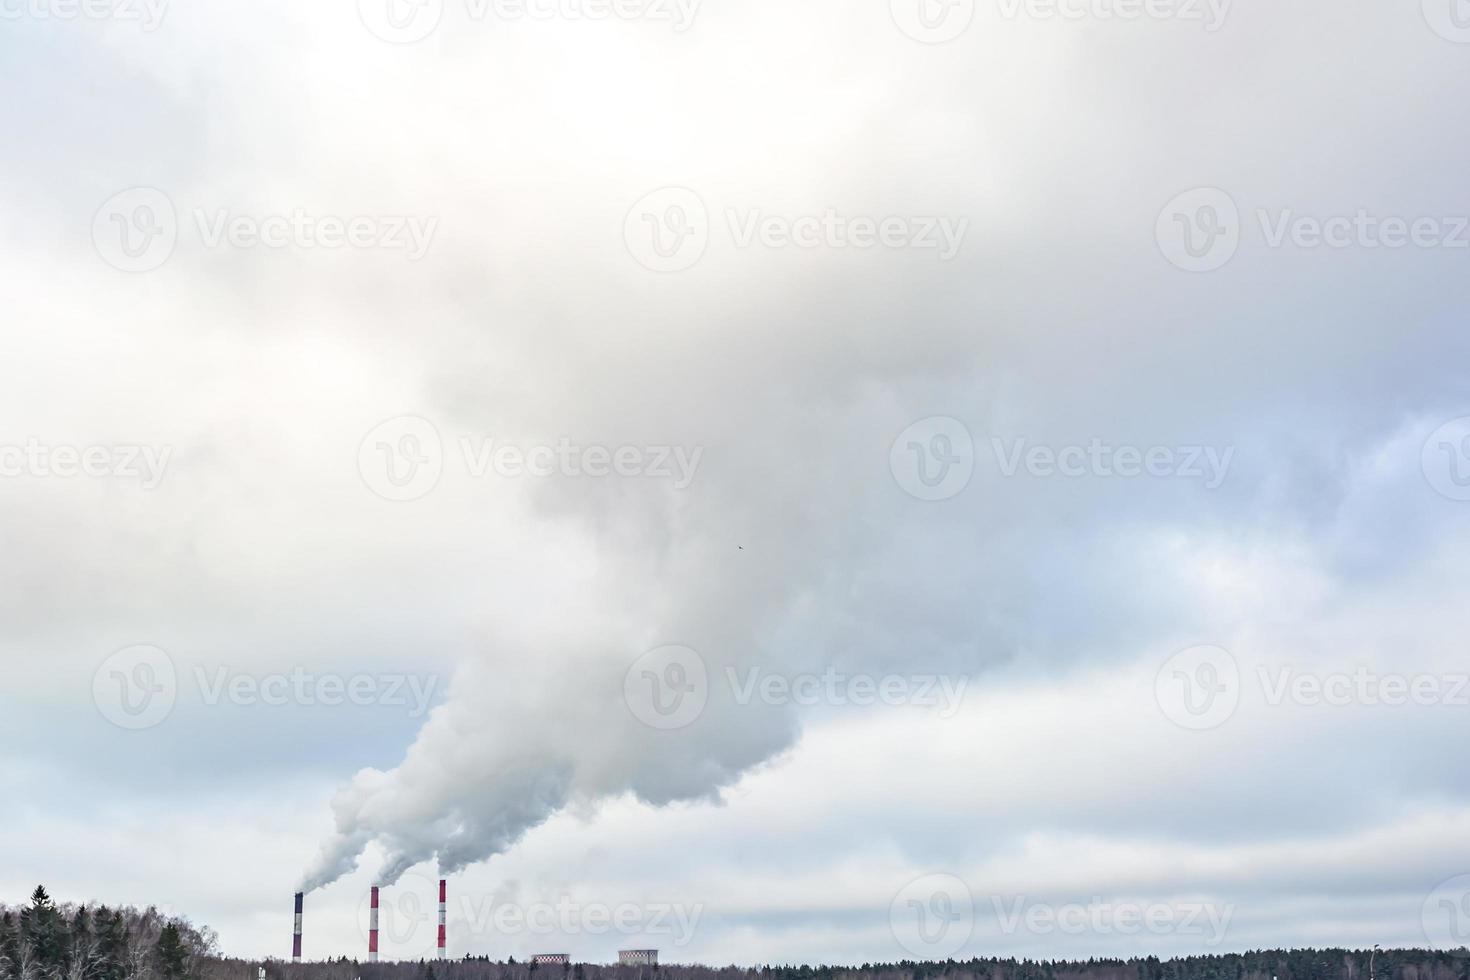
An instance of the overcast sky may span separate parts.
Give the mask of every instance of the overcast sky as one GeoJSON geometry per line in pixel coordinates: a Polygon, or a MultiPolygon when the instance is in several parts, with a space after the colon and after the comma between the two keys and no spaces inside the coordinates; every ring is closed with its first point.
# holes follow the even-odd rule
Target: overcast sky
{"type": "Polygon", "coordinates": [[[0,0],[0,657],[0,899],[17,903],[41,880],[61,899],[157,904],[214,927],[231,954],[287,956],[293,891],[306,881],[306,957],[364,953],[367,887],[384,881],[386,956],[431,952],[433,880],[450,875],[449,952],[612,959],[619,947],[658,946],[665,960],[851,962],[942,955],[1117,956],[1328,944],[1457,946],[1470,938],[1470,611],[1469,146],[1470,13],[1461,0],[520,0],[0,0]]]}

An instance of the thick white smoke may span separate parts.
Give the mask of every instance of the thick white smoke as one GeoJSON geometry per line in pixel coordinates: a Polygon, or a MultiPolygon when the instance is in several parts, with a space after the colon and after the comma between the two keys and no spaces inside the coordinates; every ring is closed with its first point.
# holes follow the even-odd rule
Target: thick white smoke
{"type": "MultiPolygon", "coordinates": [[[[353,870],[370,844],[386,855],[375,879],[388,886],[417,863],[434,860],[443,873],[452,873],[505,850],[557,811],[629,793],[653,804],[712,797],[747,769],[789,746],[796,732],[796,717],[789,706],[738,702],[725,673],[771,661],[768,623],[781,619],[785,608],[760,556],[735,545],[701,543],[694,548],[709,571],[702,582],[691,582],[683,567],[693,554],[644,562],[617,561],[595,589],[624,608],[614,617],[586,607],[580,612],[595,636],[560,637],[541,652],[485,653],[458,667],[447,702],[433,712],[399,766],[389,771],[364,769],[337,792],[333,804],[336,827],[304,881],[306,891],[322,887],[353,870]],[[625,691],[629,670],[645,653],[670,643],[696,651],[708,682],[699,684],[703,706],[687,725],[665,730],[650,725],[644,705],[625,691]],[[680,579],[686,580],[681,605],[668,601],[680,579]]],[[[792,554],[787,571],[802,576],[803,562],[792,554]]]]}
{"type": "Polygon", "coordinates": [[[749,767],[787,745],[794,731],[793,718],[782,709],[732,703],[717,689],[699,718],[686,728],[666,732],[646,726],[624,701],[625,660],[573,656],[527,685],[522,678],[509,684],[502,665],[479,661],[463,668],[455,679],[453,699],[436,711],[401,764],[393,771],[363,770],[338,792],[333,803],[337,828],[303,883],[306,891],[322,887],[353,870],[366,847],[375,842],[387,855],[377,880],[390,885],[415,864],[434,858],[442,872],[451,873],[506,849],[531,828],[569,804],[585,804],[629,791],[654,804],[710,796],[749,767]]]}

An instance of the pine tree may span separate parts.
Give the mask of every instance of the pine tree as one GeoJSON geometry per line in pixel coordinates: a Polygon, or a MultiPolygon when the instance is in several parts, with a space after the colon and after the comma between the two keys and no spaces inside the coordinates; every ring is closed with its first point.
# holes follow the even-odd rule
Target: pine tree
{"type": "Polygon", "coordinates": [[[64,964],[64,953],[60,915],[43,885],[38,885],[31,897],[31,905],[22,911],[20,927],[21,941],[28,944],[38,966],[43,973],[54,974],[60,972],[64,964]]]}
{"type": "Polygon", "coordinates": [[[155,951],[156,966],[161,980],[185,980],[187,973],[187,949],[182,940],[178,926],[171,922],[162,927],[155,951]]]}
{"type": "Polygon", "coordinates": [[[121,910],[113,912],[103,905],[93,913],[93,927],[98,943],[95,973],[96,980],[122,980],[126,972],[127,950],[127,927],[121,910]]]}

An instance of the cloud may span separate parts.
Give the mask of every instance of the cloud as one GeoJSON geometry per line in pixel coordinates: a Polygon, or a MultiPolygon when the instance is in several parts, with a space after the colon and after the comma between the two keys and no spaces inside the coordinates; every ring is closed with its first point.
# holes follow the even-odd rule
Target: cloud
{"type": "MultiPolygon", "coordinates": [[[[1309,854],[1281,921],[1310,922],[1309,900],[1375,832],[1392,854],[1437,804],[1454,827],[1464,781],[1443,763],[1454,724],[1445,713],[1265,711],[1249,700],[1218,738],[1190,739],[1150,715],[1148,666],[1193,643],[1222,643],[1250,667],[1453,669],[1464,511],[1429,488],[1418,453],[1435,426],[1465,413],[1459,252],[1268,249],[1257,212],[1465,214],[1464,136],[1423,93],[1454,90],[1464,61],[1411,11],[1308,3],[1266,13],[1239,8],[1215,34],[1185,23],[1011,20],[983,10],[973,30],[935,48],[905,38],[884,5],[706,5],[687,33],[643,23],[473,23],[453,4],[443,28],[416,46],[380,44],[346,5],[190,3],[147,36],[117,24],[14,23],[2,72],[25,97],[0,106],[13,145],[0,162],[7,324],[0,334],[0,441],[173,446],[159,490],[91,480],[4,480],[0,532],[13,559],[0,568],[9,741],[48,721],[69,732],[23,750],[20,773],[48,772],[64,790],[103,779],[128,799],[161,794],[206,824],[190,789],[250,795],[279,777],[312,781],[273,877],[284,887],[324,838],[312,885],[363,869],[313,901],[340,912],[347,890],[431,860],[474,881],[485,860],[525,876],[578,818],[686,823],[701,875],[767,848],[775,870],[692,894],[716,905],[700,950],[711,957],[884,955],[886,924],[811,898],[800,928],[772,923],[781,876],[839,893],[876,866],[897,875],[941,866],[1069,895],[1139,868],[1139,888],[1178,894],[1180,866],[1233,888],[1220,862],[1309,854]],[[206,710],[188,694],[163,728],[120,742],[89,701],[91,674],[110,652],[139,642],[161,645],[186,669],[410,671],[443,677],[449,695],[425,723],[368,712],[206,710]],[[709,671],[947,673],[968,677],[984,711],[943,728],[905,715],[843,723],[791,704],[741,704],[718,682],[693,725],[660,732],[628,710],[624,681],[640,655],[671,643],[695,649],[709,671]],[[381,250],[207,247],[197,215],[293,215],[437,218],[435,241],[420,262],[381,250]],[[671,446],[703,451],[695,481],[473,477],[462,445],[487,439],[516,446],[671,446]],[[969,231],[953,262],[919,250],[740,247],[729,228],[756,213],[788,223],[831,211],[845,217],[966,217],[969,231]],[[1189,479],[1005,475],[991,440],[1040,446],[1208,447],[1235,454],[1218,490],[1189,479]],[[1161,256],[1153,228],[1168,198],[1203,185],[1228,190],[1244,215],[1240,252],[1218,273],[1185,276],[1161,256]],[[126,276],[103,262],[87,233],[102,202],[133,185],[165,189],[178,213],[180,245],[159,270],[126,276]],[[365,434],[403,414],[430,418],[442,439],[444,475],[426,499],[397,505],[374,496],[356,465],[365,434]],[[622,238],[632,204],[666,185],[691,188],[708,209],[709,247],[685,272],[652,274],[622,238]],[[971,483],[948,501],[916,501],[889,468],[895,438],[932,415],[962,420],[978,448],[971,483]],[[175,776],[128,792],[137,757],[175,776]]],[[[239,945],[272,949],[269,914],[210,905],[239,945]]],[[[1364,881],[1364,902],[1398,925],[1411,880],[1364,881]]],[[[78,801],[81,842],[109,814],[78,801]]],[[[851,902],[885,903],[886,877],[851,902]]],[[[1369,925],[1311,933],[1344,942],[1369,925]]],[[[607,849],[640,839],[624,822],[607,849]]]]}

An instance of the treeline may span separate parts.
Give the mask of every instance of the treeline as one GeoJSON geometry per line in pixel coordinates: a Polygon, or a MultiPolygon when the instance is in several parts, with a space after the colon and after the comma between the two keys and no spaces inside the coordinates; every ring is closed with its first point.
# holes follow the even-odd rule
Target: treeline
{"type": "MultiPolygon", "coordinates": [[[[349,959],[295,965],[277,961],[265,963],[268,980],[640,980],[1369,980],[1370,950],[1294,949],[1175,958],[1090,959],[1086,961],[1042,961],[986,958],[982,959],[866,964],[860,967],[816,966],[712,967],[670,964],[648,968],[585,964],[551,966],[473,958],[443,962],[365,963],[349,959]]],[[[1404,949],[1378,951],[1372,965],[1375,980],[1470,980],[1470,953],[1404,949]]],[[[201,980],[257,980],[258,961],[212,959],[201,980]]]]}
{"type": "MultiPolygon", "coordinates": [[[[214,932],[157,910],[54,903],[43,887],[38,887],[25,908],[0,907],[0,980],[256,980],[263,967],[268,980],[1369,980],[1370,951],[1338,949],[1268,950],[1161,960],[1155,957],[1077,961],[981,959],[865,964],[860,967],[776,965],[748,968],[670,964],[646,967],[589,964],[547,965],[473,957],[444,962],[365,963],[346,958],[297,965],[272,959],[264,962],[220,957],[214,932]]],[[[1470,980],[1470,951],[1440,952],[1416,948],[1378,951],[1373,964],[1373,980],[1470,980]]]]}
{"type": "Polygon", "coordinates": [[[152,907],[145,910],[127,907],[113,909],[100,905],[56,905],[43,887],[37,886],[28,905],[18,909],[0,904],[0,980],[197,980],[204,975],[203,962],[217,955],[216,937],[210,930],[195,927],[185,919],[167,916],[152,907]]]}

